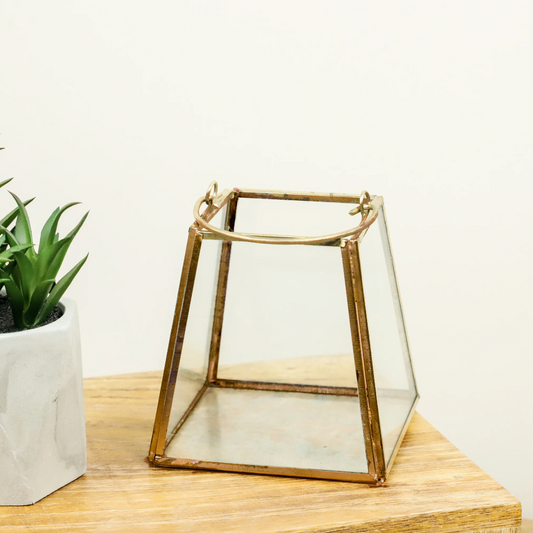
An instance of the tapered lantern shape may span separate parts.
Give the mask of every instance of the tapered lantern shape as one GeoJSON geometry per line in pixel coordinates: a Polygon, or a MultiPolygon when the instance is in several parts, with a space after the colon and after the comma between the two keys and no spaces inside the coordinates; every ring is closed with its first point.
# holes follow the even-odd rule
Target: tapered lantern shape
{"type": "Polygon", "coordinates": [[[160,466],[327,479],[383,484],[400,446],[418,398],[388,234],[382,197],[368,195],[301,193],[236,189],[219,192],[214,181],[205,196],[197,201],[188,239],[149,456],[150,463],[160,466]]]}

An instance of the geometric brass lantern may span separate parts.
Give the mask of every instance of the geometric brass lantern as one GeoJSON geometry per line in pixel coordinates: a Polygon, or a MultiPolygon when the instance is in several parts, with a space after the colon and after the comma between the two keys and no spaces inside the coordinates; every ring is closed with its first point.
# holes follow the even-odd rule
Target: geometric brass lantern
{"type": "Polygon", "coordinates": [[[380,484],[385,481],[415,409],[418,398],[387,229],[382,197],[368,195],[305,193],[236,189],[219,192],[215,181],[194,207],[195,221],[190,229],[149,455],[150,462],[157,466],[303,477],[380,484]],[[343,231],[348,213],[361,219],[356,227],[343,231]],[[321,235],[303,238],[293,233],[321,235]]]}

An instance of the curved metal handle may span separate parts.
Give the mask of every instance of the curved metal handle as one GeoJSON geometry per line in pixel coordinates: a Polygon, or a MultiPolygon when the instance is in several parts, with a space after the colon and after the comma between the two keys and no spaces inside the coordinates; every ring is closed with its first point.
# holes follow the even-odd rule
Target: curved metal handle
{"type": "Polygon", "coordinates": [[[348,212],[351,215],[361,214],[361,221],[359,225],[351,229],[332,234],[314,237],[297,237],[281,235],[271,236],[249,235],[231,231],[224,230],[210,224],[203,218],[203,213],[200,213],[200,208],[204,203],[209,207],[213,205],[217,196],[218,190],[218,183],[214,180],[209,186],[204,197],[198,199],[193,209],[193,214],[196,221],[200,227],[220,236],[228,238],[228,240],[267,244],[293,244],[311,245],[322,244],[348,237],[353,237],[358,235],[370,226],[376,219],[378,215],[378,206],[373,203],[373,199],[367,191],[363,191],[360,196],[360,204],[348,212]]]}

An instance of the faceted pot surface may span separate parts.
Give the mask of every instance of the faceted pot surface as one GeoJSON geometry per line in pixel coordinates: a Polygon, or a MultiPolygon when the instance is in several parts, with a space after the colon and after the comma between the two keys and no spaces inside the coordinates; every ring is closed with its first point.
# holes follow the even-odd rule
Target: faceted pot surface
{"type": "Polygon", "coordinates": [[[76,306],[73,301],[64,299],[59,305],[63,308],[64,314],[60,319],[43,327],[25,331],[0,335],[0,505],[26,505],[34,503],[84,474],[86,470],[86,444],[80,338],[76,306]]]}

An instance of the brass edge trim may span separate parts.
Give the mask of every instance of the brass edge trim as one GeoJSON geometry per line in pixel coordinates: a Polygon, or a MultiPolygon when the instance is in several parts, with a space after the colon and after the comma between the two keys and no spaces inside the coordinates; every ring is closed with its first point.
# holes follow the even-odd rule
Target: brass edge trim
{"type": "Polygon", "coordinates": [[[211,386],[221,388],[260,390],[267,391],[288,392],[346,396],[358,397],[358,389],[350,387],[323,386],[317,385],[290,384],[273,382],[265,382],[242,380],[218,379],[210,384],[211,386]]]}
{"type": "Polygon", "coordinates": [[[356,297],[356,293],[354,285],[354,278],[353,261],[351,252],[352,242],[347,242],[341,249],[341,254],[345,279],[347,300],[355,368],[359,394],[359,399],[365,445],[365,451],[369,472],[377,481],[376,461],[374,455],[374,448],[372,444],[372,437],[370,413],[368,406],[368,392],[365,378],[365,374],[363,360],[363,351],[361,343],[356,297]]]}
{"type": "Polygon", "coordinates": [[[152,463],[156,466],[175,468],[184,468],[198,470],[211,470],[227,472],[266,475],[277,475],[295,477],[341,481],[362,482],[370,484],[376,484],[376,478],[370,474],[308,469],[281,467],[248,465],[228,463],[203,461],[197,460],[162,457],[157,459],[152,463]]]}
{"type": "Polygon", "coordinates": [[[175,387],[184,334],[200,252],[202,237],[196,228],[190,227],[189,234],[178,292],[175,310],[168,347],[166,360],[156,414],[149,455],[151,457],[163,454],[166,436],[175,387]]]}
{"type": "MultiPolygon", "coordinates": [[[[213,321],[209,353],[208,374],[207,381],[211,383],[217,379],[223,321],[228,281],[232,244],[230,241],[224,241],[221,248],[217,286],[213,316],[213,321]]],[[[229,232],[234,230],[236,215],[238,196],[234,194],[227,204],[226,218],[224,226],[229,232]]]]}
{"type": "Polygon", "coordinates": [[[373,453],[375,460],[376,473],[379,479],[386,477],[386,468],[377,397],[373,368],[371,349],[365,301],[362,275],[359,252],[359,241],[354,241],[346,245],[350,251],[351,263],[354,270],[355,292],[357,316],[363,360],[365,385],[368,396],[368,406],[370,418],[370,427],[372,434],[372,439],[373,453]]]}
{"type": "Polygon", "coordinates": [[[306,192],[266,190],[257,189],[237,188],[238,193],[241,198],[256,199],[292,200],[299,201],[335,202],[342,203],[359,203],[361,195],[357,195],[340,193],[306,192]]]}

